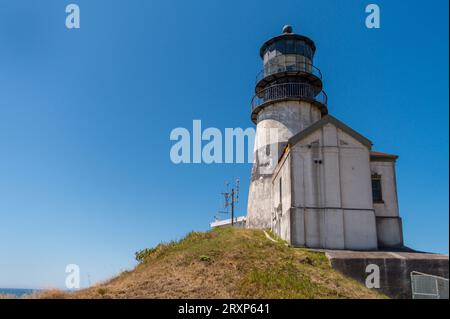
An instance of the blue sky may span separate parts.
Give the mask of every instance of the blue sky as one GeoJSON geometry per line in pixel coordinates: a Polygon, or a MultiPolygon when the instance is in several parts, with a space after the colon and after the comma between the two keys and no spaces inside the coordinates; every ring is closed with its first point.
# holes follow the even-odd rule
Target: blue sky
{"type": "Polygon", "coordinates": [[[177,127],[191,128],[193,119],[201,119],[204,127],[251,127],[249,103],[254,89],[254,80],[261,67],[258,51],[264,41],[280,32],[284,24],[293,24],[295,32],[311,36],[318,48],[315,63],[323,72],[330,113],[373,141],[375,150],[398,154],[397,175],[400,207],[406,244],[420,250],[448,253],[449,202],[448,198],[449,102],[448,1],[373,1],[381,7],[381,29],[371,31],[365,27],[365,6],[371,2],[358,0],[334,1],[284,1],[281,8],[272,1],[161,1],[51,0],[44,1],[0,0],[0,287],[41,288],[64,287],[66,265],[73,263],[80,265],[82,286],[108,278],[134,265],[134,251],[180,237],[192,230],[206,230],[216,211],[221,208],[220,192],[224,190],[224,181],[239,175],[242,193],[237,213],[245,215],[251,164],[174,165],[168,156],[173,142],[169,140],[170,131],[177,127]],[[81,30],[65,29],[65,6],[73,1],[81,8],[81,30]]]}

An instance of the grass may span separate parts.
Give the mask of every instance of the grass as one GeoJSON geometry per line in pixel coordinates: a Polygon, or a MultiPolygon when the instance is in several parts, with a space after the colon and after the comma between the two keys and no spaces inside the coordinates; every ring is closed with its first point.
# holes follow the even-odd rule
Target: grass
{"type": "Polygon", "coordinates": [[[275,243],[267,239],[262,231],[230,228],[221,228],[204,233],[192,232],[180,241],[161,244],[156,247],[136,253],[136,258],[139,262],[134,270],[125,272],[106,282],[87,289],[72,293],[53,291],[40,293],[37,298],[384,298],[384,296],[373,291],[333,270],[324,254],[301,249],[291,248],[281,241],[275,243]]]}

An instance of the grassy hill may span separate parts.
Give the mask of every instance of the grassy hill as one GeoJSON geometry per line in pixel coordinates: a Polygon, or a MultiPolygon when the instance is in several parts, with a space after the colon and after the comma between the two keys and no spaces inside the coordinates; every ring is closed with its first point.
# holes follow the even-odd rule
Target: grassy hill
{"type": "Polygon", "coordinates": [[[383,296],[367,289],[362,285],[338,273],[331,268],[324,254],[305,250],[287,247],[283,241],[276,242],[270,241],[261,230],[222,228],[203,233],[193,232],[180,241],[163,244],[151,249],[147,249],[136,254],[139,263],[134,270],[122,273],[118,276],[104,283],[73,293],[66,293],[59,291],[50,291],[40,294],[40,298],[382,298],[383,296]]]}

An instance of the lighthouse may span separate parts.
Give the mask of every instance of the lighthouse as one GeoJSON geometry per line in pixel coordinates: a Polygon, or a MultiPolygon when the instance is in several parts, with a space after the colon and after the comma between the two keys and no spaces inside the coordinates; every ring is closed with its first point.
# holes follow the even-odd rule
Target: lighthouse
{"type": "Polygon", "coordinates": [[[313,61],[317,46],[310,38],[293,33],[292,26],[285,26],[281,34],[265,42],[260,50],[263,67],[256,79],[255,93],[251,103],[251,119],[256,126],[254,157],[249,192],[246,228],[271,229],[274,233],[293,246],[328,249],[374,250],[387,247],[403,247],[402,220],[399,213],[396,178],[397,155],[372,150],[373,143],[367,138],[328,113],[328,98],[323,89],[322,73],[313,61]]]}
{"type": "Polygon", "coordinates": [[[256,125],[255,151],[248,202],[247,226],[251,228],[270,228],[271,222],[270,200],[271,194],[271,179],[274,168],[289,139],[319,120],[328,113],[327,104],[327,95],[323,90],[322,73],[314,64],[314,57],[316,50],[315,43],[308,37],[293,33],[293,28],[287,24],[282,30],[282,34],[272,38],[264,43],[259,51],[264,66],[256,78],[255,93],[251,103],[251,119],[256,125]]]}

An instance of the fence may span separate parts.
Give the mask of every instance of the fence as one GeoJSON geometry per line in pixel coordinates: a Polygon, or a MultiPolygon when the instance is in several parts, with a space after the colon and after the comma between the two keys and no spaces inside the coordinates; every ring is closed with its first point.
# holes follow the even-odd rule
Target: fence
{"type": "Polygon", "coordinates": [[[270,86],[259,92],[253,97],[251,105],[252,105],[252,111],[263,104],[269,102],[286,99],[300,99],[319,103],[325,106],[327,105],[327,96],[324,91],[316,92],[316,88],[311,85],[307,83],[284,83],[270,86]]]}
{"type": "Polygon", "coordinates": [[[449,279],[437,276],[421,273],[413,271],[411,273],[411,277],[412,299],[449,299],[449,279]]]}

